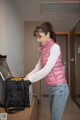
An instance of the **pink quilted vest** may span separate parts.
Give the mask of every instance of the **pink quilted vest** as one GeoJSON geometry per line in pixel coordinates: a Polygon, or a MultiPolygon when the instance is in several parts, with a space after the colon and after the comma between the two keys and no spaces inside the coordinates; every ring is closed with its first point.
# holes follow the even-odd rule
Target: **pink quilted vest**
{"type": "MultiPolygon", "coordinates": [[[[50,72],[45,78],[45,83],[49,86],[57,85],[66,83],[66,80],[63,66],[62,65],[61,55],[60,55],[56,63],[53,68],[50,72]]],[[[40,48],[41,54],[41,63],[42,69],[44,67],[47,61],[50,54],[50,50],[53,45],[55,44],[52,39],[51,40],[46,43],[47,44],[41,45],[41,50],[40,48]]]]}

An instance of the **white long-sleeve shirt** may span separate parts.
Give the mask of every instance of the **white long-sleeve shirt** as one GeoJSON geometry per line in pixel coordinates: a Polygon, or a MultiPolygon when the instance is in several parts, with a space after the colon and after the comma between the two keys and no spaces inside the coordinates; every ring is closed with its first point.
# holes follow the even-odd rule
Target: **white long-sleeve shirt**
{"type": "Polygon", "coordinates": [[[46,64],[42,69],[40,63],[40,58],[37,64],[33,70],[27,75],[29,75],[29,79],[31,82],[32,83],[38,81],[43,78],[47,75],[48,75],[48,74],[54,66],[57,61],[57,60],[60,55],[60,49],[59,45],[55,43],[51,48],[50,50],[50,54],[48,58],[48,60],[46,64]]]}

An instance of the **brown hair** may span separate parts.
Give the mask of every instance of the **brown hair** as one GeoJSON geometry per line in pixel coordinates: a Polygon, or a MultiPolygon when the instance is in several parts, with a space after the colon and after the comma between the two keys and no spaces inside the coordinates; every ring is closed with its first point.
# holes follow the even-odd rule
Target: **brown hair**
{"type": "Polygon", "coordinates": [[[47,22],[44,22],[37,26],[36,27],[33,33],[33,34],[35,37],[40,34],[38,33],[40,32],[42,32],[46,35],[49,31],[50,35],[50,38],[54,40],[55,41],[56,41],[55,36],[55,32],[54,34],[53,28],[51,24],[52,23],[50,23],[46,21],[47,22]]]}

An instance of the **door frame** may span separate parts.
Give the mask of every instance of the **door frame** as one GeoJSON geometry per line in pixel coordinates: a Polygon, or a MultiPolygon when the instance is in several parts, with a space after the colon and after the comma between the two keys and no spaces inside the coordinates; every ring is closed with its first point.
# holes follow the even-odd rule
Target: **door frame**
{"type": "Polygon", "coordinates": [[[67,38],[66,44],[67,42],[66,46],[67,50],[66,49],[67,53],[67,80],[68,86],[70,84],[69,79],[69,73],[70,75],[69,71],[70,72],[69,68],[70,70],[69,65],[69,57],[70,59],[69,50],[70,52],[69,43],[69,32],[56,32],[56,36],[61,35],[62,36],[66,36],[67,38]]]}
{"type": "MultiPolygon", "coordinates": [[[[60,35],[63,36],[61,35],[65,36],[63,35],[67,36],[67,80],[69,86],[69,73],[70,75],[69,71],[70,73],[69,66],[69,48],[68,50],[69,42],[69,32],[58,32],[54,34],[56,35],[60,35]]],[[[46,94],[47,88],[46,89],[42,82],[44,81],[42,79],[41,86],[41,97],[48,97],[48,96],[47,92],[46,94]]]]}

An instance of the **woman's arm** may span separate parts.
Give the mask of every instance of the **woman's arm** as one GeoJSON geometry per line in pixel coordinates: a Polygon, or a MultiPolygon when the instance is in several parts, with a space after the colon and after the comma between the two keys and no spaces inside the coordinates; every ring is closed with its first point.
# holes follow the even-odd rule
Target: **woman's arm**
{"type": "Polygon", "coordinates": [[[50,51],[50,55],[46,64],[44,67],[35,73],[34,74],[30,74],[28,77],[31,82],[32,83],[37,81],[45,77],[51,70],[54,66],[57,61],[58,57],[59,59],[60,53],[60,49],[59,45],[56,44],[52,46],[50,51]]]}

